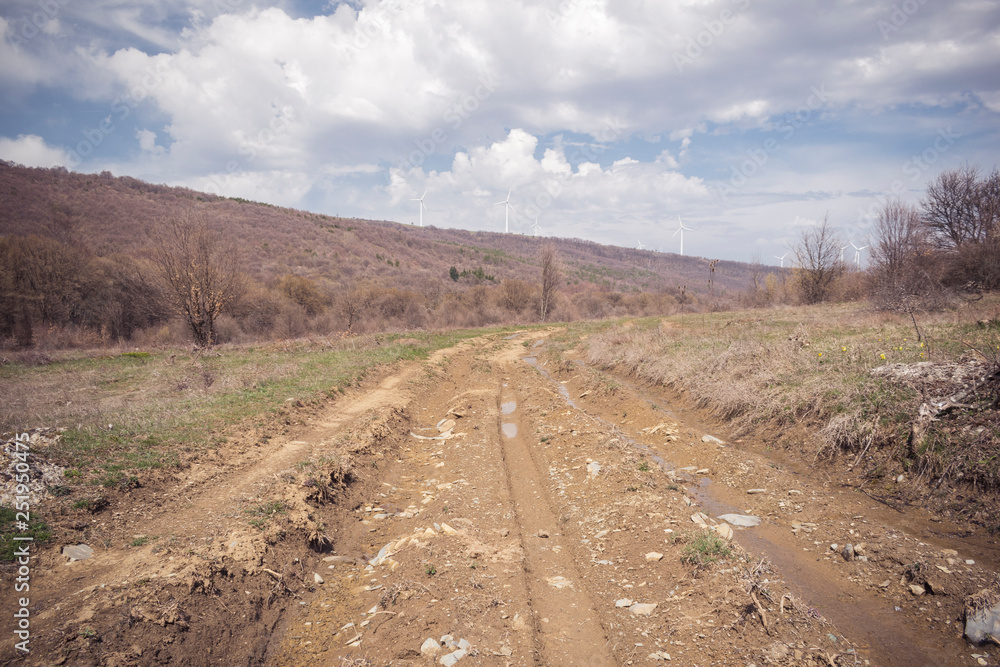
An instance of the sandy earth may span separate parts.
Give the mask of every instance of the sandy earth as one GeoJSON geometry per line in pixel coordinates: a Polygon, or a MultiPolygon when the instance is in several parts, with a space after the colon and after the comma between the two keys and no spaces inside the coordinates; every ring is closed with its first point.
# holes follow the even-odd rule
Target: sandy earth
{"type": "MultiPolygon", "coordinates": [[[[233,433],[216,455],[119,497],[96,514],[65,511],[53,542],[34,562],[31,655],[17,655],[6,632],[0,654],[3,664],[132,665],[174,664],[279,665],[485,664],[607,665],[667,663],[681,665],[998,665],[996,647],[973,648],[962,639],[962,598],[990,584],[997,569],[997,544],[983,535],[918,512],[900,513],[851,488],[846,470],[814,467],[788,451],[769,451],[764,441],[729,442],[722,424],[713,424],[678,397],[585,368],[572,351],[559,363],[548,355],[547,333],[470,340],[320,408],[289,409],[281,419],[251,431],[233,433]],[[761,526],[731,529],[730,556],[699,567],[684,559],[700,536],[729,534],[719,514],[757,515],[761,526]],[[95,548],[92,559],[70,562],[59,550],[82,541],[95,548]],[[850,562],[840,553],[847,542],[856,550],[850,562]]],[[[11,609],[10,586],[4,586],[0,604],[11,609]]]]}

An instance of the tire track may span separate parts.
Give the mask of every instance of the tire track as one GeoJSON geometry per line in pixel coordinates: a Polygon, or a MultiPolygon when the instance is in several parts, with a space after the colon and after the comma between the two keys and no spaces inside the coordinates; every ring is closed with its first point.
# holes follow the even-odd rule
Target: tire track
{"type": "Polygon", "coordinates": [[[498,428],[502,444],[509,494],[514,503],[521,542],[525,556],[525,570],[535,632],[538,639],[541,663],[548,665],[617,665],[607,644],[607,636],[592,602],[582,587],[583,580],[573,561],[568,538],[559,532],[559,523],[547,494],[545,483],[532,454],[524,424],[517,411],[517,393],[503,383],[498,390],[500,413],[498,428]]]}

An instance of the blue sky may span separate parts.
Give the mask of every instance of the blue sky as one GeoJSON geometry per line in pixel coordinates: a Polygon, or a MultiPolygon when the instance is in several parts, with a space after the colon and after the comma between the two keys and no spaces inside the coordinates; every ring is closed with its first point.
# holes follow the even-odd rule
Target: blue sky
{"type": "Polygon", "coordinates": [[[503,231],[503,200],[512,188],[512,231],[529,233],[535,217],[543,234],[677,252],[677,216],[692,230],[684,235],[685,253],[736,260],[781,255],[806,227],[827,215],[847,239],[863,240],[870,211],[889,195],[918,203],[927,181],[968,161],[991,170],[1000,151],[1000,3],[986,0],[876,2],[711,0],[652,3],[639,0],[465,1],[397,0],[333,2],[7,0],[0,9],[0,158],[34,166],[64,165],[81,173],[102,171],[337,215],[417,222],[417,198],[426,191],[425,225],[503,231]]]}

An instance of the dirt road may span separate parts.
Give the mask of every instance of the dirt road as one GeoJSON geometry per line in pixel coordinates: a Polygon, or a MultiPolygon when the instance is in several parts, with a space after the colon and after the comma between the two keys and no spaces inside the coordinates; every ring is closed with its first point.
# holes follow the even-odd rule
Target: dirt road
{"type": "MultiPolygon", "coordinates": [[[[275,438],[235,437],[227,450],[135,502],[95,517],[85,531],[96,555],[76,563],[51,550],[38,564],[35,632],[30,664],[269,664],[279,666],[358,664],[618,665],[663,662],[684,665],[997,664],[996,651],[969,647],[962,639],[962,598],[990,583],[998,561],[995,543],[957,526],[894,511],[841,484],[836,470],[815,468],[753,442],[728,442],[725,432],[675,397],[584,367],[576,350],[553,356],[548,333],[475,339],[408,367],[295,423],[275,438]],[[761,525],[743,528],[718,516],[758,517],[761,525]],[[850,542],[854,557],[841,555],[850,542]]],[[[20,659],[7,644],[7,662],[20,659]]]]}

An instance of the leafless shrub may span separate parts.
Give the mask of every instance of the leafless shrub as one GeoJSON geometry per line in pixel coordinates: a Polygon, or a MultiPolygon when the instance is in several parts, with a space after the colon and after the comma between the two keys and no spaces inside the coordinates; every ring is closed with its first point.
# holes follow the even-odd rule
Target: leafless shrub
{"type": "Polygon", "coordinates": [[[501,306],[512,313],[519,314],[525,310],[530,304],[535,291],[533,286],[529,283],[525,281],[516,279],[505,279],[501,284],[499,290],[500,292],[498,301],[501,306]]]}
{"type": "Polygon", "coordinates": [[[818,303],[827,300],[835,280],[843,273],[844,267],[839,260],[839,240],[829,221],[828,215],[818,226],[803,231],[798,243],[793,249],[797,264],[796,271],[797,282],[803,301],[808,304],[818,303]]]}
{"type": "Polygon", "coordinates": [[[996,168],[987,176],[981,176],[978,166],[967,164],[960,168],[943,172],[928,185],[925,198],[921,202],[922,214],[921,218],[931,240],[948,260],[948,283],[968,291],[1000,290],[1000,171],[996,168]]]}
{"type": "Polygon", "coordinates": [[[204,347],[217,343],[216,319],[236,300],[245,283],[245,276],[241,273],[239,255],[235,246],[226,242],[202,224],[174,221],[153,237],[152,259],[165,295],[174,310],[189,326],[197,344],[204,347]]]}
{"type": "Polygon", "coordinates": [[[936,309],[946,306],[949,302],[948,293],[941,281],[943,268],[928,239],[917,209],[897,200],[887,201],[879,210],[873,228],[873,238],[870,256],[871,266],[870,300],[876,308],[907,313],[912,316],[917,310],[936,309]]]}
{"type": "Polygon", "coordinates": [[[560,279],[560,273],[555,248],[550,244],[543,247],[540,254],[540,262],[542,270],[540,293],[539,315],[542,321],[546,320],[554,304],[554,299],[558,283],[560,279]]]}

